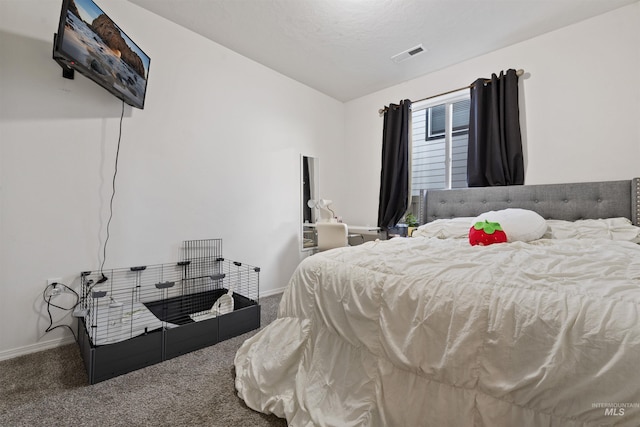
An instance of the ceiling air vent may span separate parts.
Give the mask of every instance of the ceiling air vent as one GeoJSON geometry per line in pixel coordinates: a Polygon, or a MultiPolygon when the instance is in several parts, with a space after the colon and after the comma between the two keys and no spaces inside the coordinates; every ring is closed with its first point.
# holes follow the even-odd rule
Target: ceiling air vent
{"type": "Polygon", "coordinates": [[[395,55],[391,58],[394,62],[398,63],[410,58],[425,51],[425,50],[421,44],[419,45],[411,48],[405,51],[395,55]]]}

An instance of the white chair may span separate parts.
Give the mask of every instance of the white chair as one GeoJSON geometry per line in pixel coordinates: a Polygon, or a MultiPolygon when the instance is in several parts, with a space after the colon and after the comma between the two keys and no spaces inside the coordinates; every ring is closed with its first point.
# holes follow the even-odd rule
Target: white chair
{"type": "Polygon", "coordinates": [[[322,251],[335,248],[348,246],[348,228],[346,224],[342,223],[321,223],[316,223],[317,239],[318,250],[322,251]]]}

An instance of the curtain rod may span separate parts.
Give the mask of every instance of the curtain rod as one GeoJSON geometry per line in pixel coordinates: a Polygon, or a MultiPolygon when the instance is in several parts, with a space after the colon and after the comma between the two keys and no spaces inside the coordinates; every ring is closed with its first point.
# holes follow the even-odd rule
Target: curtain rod
{"type": "MultiPolygon", "coordinates": [[[[471,88],[472,84],[470,85],[438,94],[427,97],[416,101],[411,102],[414,103],[424,101],[441,96],[447,95],[458,91],[471,88]]],[[[378,111],[380,116],[383,116],[384,112],[388,111],[388,106],[386,106],[378,111]]],[[[515,74],[519,77],[524,74],[524,69],[518,69],[515,74]]],[[[485,82],[490,82],[492,79],[485,79],[485,82]]]]}

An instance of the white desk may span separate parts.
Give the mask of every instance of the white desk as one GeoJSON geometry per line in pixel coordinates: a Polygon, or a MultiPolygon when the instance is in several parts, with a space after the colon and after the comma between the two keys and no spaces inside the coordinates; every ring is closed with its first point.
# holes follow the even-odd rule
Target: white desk
{"type": "Polygon", "coordinates": [[[347,224],[348,230],[349,232],[358,233],[371,234],[380,232],[380,227],[374,226],[373,226],[351,225],[347,224]]]}
{"type": "MultiPolygon", "coordinates": [[[[360,225],[355,225],[347,224],[348,232],[351,233],[360,233],[371,234],[380,232],[380,227],[376,226],[360,225]]],[[[314,223],[303,223],[303,226],[315,228],[316,224],[314,223]]]]}
{"type": "MultiPolygon", "coordinates": [[[[373,240],[379,237],[380,227],[376,226],[362,225],[353,225],[347,224],[347,231],[350,245],[359,244],[369,240],[373,240]],[[357,238],[356,240],[352,240],[352,238],[357,238]],[[367,238],[364,236],[370,236],[367,238]]],[[[315,249],[317,242],[315,233],[316,223],[303,223],[303,249],[315,249]]]]}

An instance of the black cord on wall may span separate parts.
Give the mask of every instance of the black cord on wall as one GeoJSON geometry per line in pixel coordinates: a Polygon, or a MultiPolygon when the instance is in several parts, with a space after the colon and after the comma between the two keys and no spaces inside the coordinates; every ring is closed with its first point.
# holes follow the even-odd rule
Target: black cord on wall
{"type": "Polygon", "coordinates": [[[113,176],[112,181],[112,192],[109,205],[109,210],[110,212],[106,228],[106,236],[103,248],[103,257],[100,269],[101,279],[96,282],[96,284],[102,283],[108,279],[104,274],[103,270],[106,260],[106,253],[107,245],[110,235],[110,224],[113,217],[113,203],[116,191],[116,178],[118,170],[118,163],[122,133],[122,128],[125,104],[123,99],[119,127],[119,131],[113,176]]]}
{"type": "MultiPolygon", "coordinates": [[[[68,328],[73,335],[75,340],[78,341],[74,331],[68,324],[53,326],[53,317],[51,311],[52,307],[58,309],[67,311],[74,310],[83,300],[76,291],[61,283],[56,283],[48,284],[43,291],[43,299],[47,305],[47,312],[49,319],[49,325],[44,332],[47,333],[58,328],[68,328]],[[70,307],[64,307],[53,303],[52,299],[54,295],[52,291],[58,288],[63,288],[74,294],[76,299],[75,303],[70,307]],[[47,296],[47,290],[51,291],[47,296]]],[[[103,255],[100,267],[100,273],[102,278],[96,281],[89,289],[96,285],[104,282],[108,280],[103,271],[106,260],[106,254],[107,246],[110,235],[110,224],[113,217],[113,203],[115,196],[116,188],[115,184],[118,170],[118,164],[120,148],[122,136],[122,128],[125,106],[123,99],[121,114],[119,124],[119,132],[116,153],[113,178],[112,179],[112,192],[109,205],[109,216],[106,228],[106,235],[103,247],[103,255]]]]}
{"type": "Polygon", "coordinates": [[[66,311],[70,311],[74,309],[78,304],[80,300],[80,297],[78,293],[69,287],[61,283],[57,283],[48,284],[45,288],[43,292],[43,299],[47,305],[47,312],[49,319],[49,325],[44,332],[47,333],[55,329],[60,328],[68,328],[71,332],[77,342],[76,335],[72,327],[66,324],[61,325],[53,326],[53,317],[51,311],[52,307],[62,310],[66,311]],[[75,295],[76,300],[74,304],[70,307],[65,307],[55,304],[51,302],[53,295],[52,293],[47,294],[48,289],[52,291],[59,288],[68,291],[75,295]]]}

